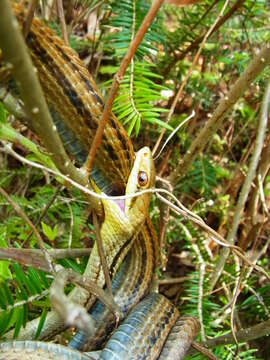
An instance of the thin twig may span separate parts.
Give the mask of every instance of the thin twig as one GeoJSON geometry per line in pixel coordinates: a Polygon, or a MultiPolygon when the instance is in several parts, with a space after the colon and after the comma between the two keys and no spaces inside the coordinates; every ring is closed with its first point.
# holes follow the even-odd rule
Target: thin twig
{"type": "Polygon", "coordinates": [[[234,329],[234,325],[235,311],[237,299],[241,291],[241,282],[243,281],[243,277],[245,270],[245,266],[241,268],[240,275],[239,274],[236,278],[235,285],[233,293],[231,309],[231,318],[230,316],[231,329],[233,336],[234,337],[237,349],[236,351],[238,352],[239,348],[238,339],[237,341],[236,333],[234,329]]]}
{"type": "MultiPolygon", "coordinates": [[[[55,200],[57,196],[58,195],[60,190],[62,189],[62,185],[59,185],[56,189],[53,195],[49,201],[44,208],[39,217],[35,223],[35,227],[37,227],[41,222],[44,217],[47,213],[47,212],[55,200]]],[[[22,244],[22,247],[26,247],[30,238],[32,234],[32,230],[31,230],[27,237],[22,244]]]]}
{"type": "Polygon", "coordinates": [[[12,200],[5,190],[1,187],[0,188],[0,192],[9,203],[17,214],[27,223],[32,230],[35,235],[39,245],[40,249],[41,249],[48,264],[49,269],[53,272],[54,272],[54,267],[53,262],[50,256],[50,255],[45,247],[44,243],[39,233],[36,228],[32,222],[20,207],[19,205],[12,200]]]}
{"type": "Polygon", "coordinates": [[[23,110],[17,98],[14,97],[9,91],[7,87],[1,86],[0,87],[0,100],[8,111],[9,113],[13,115],[18,119],[24,124],[28,124],[29,122],[29,118],[28,120],[27,116],[23,110]]]}
{"type": "MultiPolygon", "coordinates": [[[[248,172],[246,176],[240,193],[236,207],[232,225],[229,232],[227,236],[227,242],[234,245],[237,231],[241,218],[245,203],[251,188],[252,183],[263,147],[264,141],[265,132],[267,127],[268,115],[268,106],[270,99],[270,81],[269,81],[265,92],[262,107],[261,113],[259,118],[259,122],[255,144],[254,152],[253,152],[249,167],[248,172]]],[[[219,277],[222,272],[229,253],[228,249],[222,249],[219,260],[216,265],[215,270],[210,280],[209,286],[211,290],[214,288],[217,282],[219,277]]]]}
{"type": "MultiPolygon", "coordinates": [[[[161,263],[161,267],[163,271],[165,271],[167,263],[166,248],[165,243],[166,245],[166,230],[169,223],[170,215],[170,207],[162,202],[161,203],[160,208],[159,225],[158,223],[159,235],[160,253],[161,263]]],[[[156,180],[158,180],[163,183],[167,187],[170,192],[173,192],[173,189],[170,183],[164,179],[157,177],[156,176],[156,180]]]]}
{"type": "Polygon", "coordinates": [[[24,38],[26,38],[30,30],[32,22],[34,15],[35,10],[38,4],[38,0],[32,0],[29,7],[25,22],[24,23],[23,28],[23,32],[24,38]]]}
{"type": "Polygon", "coordinates": [[[70,215],[70,229],[69,234],[68,247],[70,250],[72,243],[72,235],[73,231],[74,219],[72,208],[69,202],[67,202],[67,205],[69,209],[70,215]]]}
{"type": "Polygon", "coordinates": [[[69,46],[68,36],[67,33],[67,29],[65,19],[64,13],[62,0],[57,0],[57,7],[58,15],[60,20],[61,26],[62,31],[63,39],[66,45],[69,46]]]}
{"type": "MultiPolygon", "coordinates": [[[[160,152],[155,156],[154,157],[156,151],[157,150],[161,140],[162,140],[162,136],[159,141],[159,139],[158,139],[152,152],[152,154],[154,158],[154,161],[156,161],[163,151],[165,147],[170,140],[179,130],[182,127],[191,119],[195,116],[195,111],[193,110],[191,114],[178,125],[172,132],[166,140],[162,146],[160,152]]],[[[165,127],[164,129],[163,128],[165,134],[165,127]]],[[[169,120],[168,121],[169,123],[169,120]]]]}
{"type": "MultiPolygon", "coordinates": [[[[230,249],[247,264],[266,276],[267,279],[270,280],[270,277],[268,273],[262,268],[256,265],[255,265],[245,256],[240,248],[234,245],[230,244],[219,234],[211,228],[205,223],[204,223],[202,219],[199,222],[196,217],[192,216],[190,216],[181,209],[176,206],[160,195],[161,192],[167,192],[163,189],[155,189],[156,196],[166,203],[170,205],[172,211],[179,215],[181,215],[197,224],[198,225],[212,236],[212,240],[216,242],[218,244],[226,248],[230,249]]],[[[174,197],[171,193],[170,196],[174,197]]]]}
{"type": "Polygon", "coordinates": [[[200,266],[199,273],[199,283],[198,304],[198,310],[201,333],[202,340],[205,341],[206,339],[204,327],[203,322],[203,307],[202,303],[203,295],[203,285],[205,274],[205,268],[206,266],[198,246],[193,239],[192,236],[187,228],[184,224],[180,223],[180,225],[191,244],[192,247],[197,257],[200,266]]]}
{"type": "Polygon", "coordinates": [[[96,235],[96,239],[99,257],[100,257],[100,260],[104,275],[106,285],[110,296],[113,296],[111,281],[109,271],[104,253],[104,251],[101,237],[100,232],[100,228],[97,216],[95,212],[93,212],[93,222],[95,230],[96,235]]]}
{"type": "Polygon", "coordinates": [[[149,10],[142,23],[133,40],[130,45],[128,50],[122,61],[118,71],[115,75],[112,84],[104,109],[102,116],[99,122],[99,125],[96,133],[89,153],[86,161],[85,166],[87,174],[87,178],[91,171],[93,165],[96,152],[99,145],[102,139],[104,129],[107,122],[111,113],[113,102],[116,96],[121,82],[124,76],[126,70],[144,36],[146,32],[155,18],[158,11],[162,4],[164,0],[154,0],[149,10]]]}
{"type": "Polygon", "coordinates": [[[264,193],[262,177],[260,173],[259,173],[257,177],[258,181],[258,186],[260,199],[263,207],[263,209],[266,215],[269,216],[269,212],[266,204],[264,193]]]}
{"type": "Polygon", "coordinates": [[[56,0],[47,0],[46,4],[44,4],[43,9],[44,14],[44,18],[48,21],[52,20],[51,19],[53,9],[55,1],[56,0]]]}
{"type": "Polygon", "coordinates": [[[185,277],[168,278],[163,279],[159,279],[158,278],[157,283],[160,287],[160,285],[165,285],[176,284],[181,283],[192,279],[191,278],[190,276],[183,276],[185,277]]]}
{"type": "Polygon", "coordinates": [[[220,100],[219,104],[209,120],[193,142],[184,157],[179,162],[179,163],[170,176],[171,183],[173,184],[184,174],[185,174],[192,164],[195,156],[202,151],[213,135],[221,125],[225,117],[239,99],[257,76],[270,64],[270,43],[268,43],[250,63],[237,81],[231,88],[227,95],[220,100]]]}
{"type": "MultiPolygon", "coordinates": [[[[240,285],[244,287],[253,294],[256,298],[258,302],[262,307],[268,317],[270,317],[270,313],[267,307],[264,303],[262,296],[258,293],[250,286],[245,282],[247,278],[247,275],[244,280],[240,285]]],[[[234,280],[234,276],[233,276],[229,273],[226,271],[224,271],[224,274],[234,280]]],[[[268,247],[270,242],[270,238],[269,238],[267,246],[268,247]]],[[[226,307],[224,307],[223,306],[222,311],[224,311],[226,307]]],[[[229,303],[228,305],[230,305],[229,303]]]]}
{"type": "MultiPolygon", "coordinates": [[[[141,115],[139,111],[137,109],[134,99],[134,72],[135,64],[133,56],[131,59],[130,68],[130,81],[129,88],[130,86],[129,95],[130,102],[134,112],[139,119],[141,119],[141,115]]],[[[131,41],[133,41],[134,40],[136,23],[136,0],[132,0],[132,18],[131,37],[131,41]]]]}
{"type": "MultiPolygon", "coordinates": [[[[186,55],[195,49],[196,49],[203,39],[205,35],[204,34],[200,36],[199,36],[189,45],[183,51],[173,56],[175,57],[168,61],[162,73],[166,77],[170,70],[170,69],[174,68],[176,63],[179,61],[184,59],[186,55]]],[[[227,20],[231,18],[234,13],[242,6],[245,0],[237,0],[235,3],[228,11],[219,21],[216,25],[216,26],[213,30],[211,35],[219,29],[227,20]]]]}
{"type": "MultiPolygon", "coordinates": [[[[270,244],[270,236],[260,251],[257,252],[256,256],[253,257],[252,261],[255,265],[259,259],[267,252],[270,244]]],[[[246,278],[247,278],[251,275],[253,268],[250,268],[247,273],[246,278]]]]}
{"type": "Polygon", "coordinates": [[[219,360],[215,355],[202,345],[196,342],[193,342],[192,344],[192,348],[195,350],[208,357],[208,359],[213,360],[219,360]]]}
{"type": "MultiPolygon", "coordinates": [[[[266,320],[266,321],[245,329],[239,330],[239,331],[235,333],[235,335],[239,343],[242,342],[246,342],[257,339],[270,334],[270,320],[266,320]]],[[[228,334],[224,335],[216,338],[210,339],[203,343],[202,345],[206,346],[210,348],[222,345],[225,345],[234,343],[234,338],[231,332],[228,334]]]]}

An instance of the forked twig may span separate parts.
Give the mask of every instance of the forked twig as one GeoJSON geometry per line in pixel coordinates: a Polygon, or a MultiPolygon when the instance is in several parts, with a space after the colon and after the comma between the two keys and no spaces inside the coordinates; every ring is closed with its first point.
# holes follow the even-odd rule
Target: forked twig
{"type": "Polygon", "coordinates": [[[57,273],[50,289],[50,299],[52,305],[57,312],[65,321],[68,325],[75,326],[87,335],[93,334],[95,328],[95,322],[84,307],[79,304],[73,303],[64,293],[64,288],[67,282],[72,282],[86,289],[90,293],[94,294],[98,298],[99,298],[108,309],[113,312],[118,320],[121,315],[121,311],[111,296],[106,293],[92,281],[90,281],[83,276],[75,272],[71,269],[63,269],[57,273]]]}

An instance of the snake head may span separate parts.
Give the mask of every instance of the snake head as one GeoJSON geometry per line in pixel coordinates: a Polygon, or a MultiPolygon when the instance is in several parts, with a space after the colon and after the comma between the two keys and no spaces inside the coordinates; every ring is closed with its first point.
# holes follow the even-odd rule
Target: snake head
{"type": "MultiPolygon", "coordinates": [[[[103,224],[104,229],[108,224],[118,224],[113,227],[122,234],[126,232],[125,237],[130,238],[139,228],[144,222],[148,214],[151,197],[151,193],[144,193],[146,194],[139,195],[135,197],[131,197],[124,200],[120,200],[102,199],[105,215],[105,220],[103,224]]],[[[151,151],[147,146],[137,151],[134,164],[128,179],[125,195],[128,195],[136,193],[142,190],[149,189],[154,186],[155,180],[155,169],[151,151]]]]}
{"type": "MultiPolygon", "coordinates": [[[[133,194],[138,192],[142,190],[149,189],[153,187],[155,183],[155,170],[154,163],[151,150],[147,147],[144,147],[137,152],[134,164],[130,174],[126,188],[126,195],[133,194]]],[[[147,215],[149,210],[149,206],[151,198],[151,193],[147,193],[135,197],[129,198],[125,200],[125,214],[131,219],[133,224],[140,224],[144,220],[147,215]]]]}

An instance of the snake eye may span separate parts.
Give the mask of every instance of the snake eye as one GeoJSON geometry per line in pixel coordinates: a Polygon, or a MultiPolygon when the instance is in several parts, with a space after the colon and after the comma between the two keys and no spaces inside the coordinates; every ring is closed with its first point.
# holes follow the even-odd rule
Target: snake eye
{"type": "Polygon", "coordinates": [[[138,174],[138,183],[140,186],[144,186],[147,185],[148,181],[148,177],[146,172],[142,171],[141,170],[138,174]]]}

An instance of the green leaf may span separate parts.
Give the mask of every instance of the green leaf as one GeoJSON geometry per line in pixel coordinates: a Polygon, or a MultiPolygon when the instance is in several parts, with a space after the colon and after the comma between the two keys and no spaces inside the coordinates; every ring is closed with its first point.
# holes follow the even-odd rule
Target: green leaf
{"type": "Polygon", "coordinates": [[[6,112],[2,103],[0,101],[0,123],[6,123],[6,112]]]}
{"type": "Polygon", "coordinates": [[[43,289],[42,288],[39,276],[38,277],[38,273],[34,268],[30,267],[29,266],[28,271],[29,277],[31,280],[33,286],[35,290],[33,291],[36,293],[41,293],[43,289]]]}
{"type": "Polygon", "coordinates": [[[1,312],[0,313],[0,335],[2,335],[8,328],[9,327],[10,313],[9,313],[5,311],[1,312]]]}
{"type": "Polygon", "coordinates": [[[49,288],[50,285],[48,280],[43,271],[39,270],[36,270],[45,288],[49,288]]]}
{"type": "MultiPolygon", "coordinates": [[[[0,260],[0,285],[2,281],[5,281],[9,279],[12,279],[12,275],[9,268],[10,264],[10,262],[8,261],[0,260]]],[[[0,237],[0,248],[6,248],[8,247],[5,240],[4,239],[4,234],[1,234],[0,237]]]]}
{"type": "Polygon", "coordinates": [[[128,130],[128,135],[130,136],[135,125],[136,121],[136,117],[133,117],[133,118],[129,125],[128,130]]]}
{"type": "Polygon", "coordinates": [[[7,299],[5,295],[4,291],[2,287],[0,287],[0,306],[2,309],[6,309],[7,305],[7,299]]]}
{"type": "Polygon", "coordinates": [[[50,226],[43,222],[41,222],[42,228],[43,231],[45,235],[50,241],[54,241],[57,236],[57,224],[55,225],[53,229],[50,226]]]}
{"type": "Polygon", "coordinates": [[[16,338],[17,338],[20,330],[22,326],[24,317],[24,307],[22,306],[20,306],[14,309],[13,318],[16,318],[15,327],[13,337],[16,338]]]}
{"type": "MultiPolygon", "coordinates": [[[[19,264],[14,263],[11,265],[14,271],[16,276],[15,279],[19,287],[20,298],[22,298],[25,300],[29,299],[28,298],[28,295],[25,289],[25,284],[24,279],[25,281],[25,276],[19,264]]],[[[14,289],[17,291],[18,289],[19,288],[14,289]]]]}
{"type": "Polygon", "coordinates": [[[7,299],[9,305],[14,305],[14,300],[12,294],[10,290],[7,282],[3,282],[1,285],[2,288],[5,293],[5,295],[7,299]]]}
{"type": "Polygon", "coordinates": [[[37,329],[34,339],[36,340],[38,339],[45,322],[48,311],[48,309],[44,308],[40,317],[39,323],[37,329]]]}

